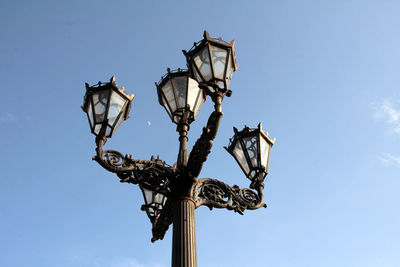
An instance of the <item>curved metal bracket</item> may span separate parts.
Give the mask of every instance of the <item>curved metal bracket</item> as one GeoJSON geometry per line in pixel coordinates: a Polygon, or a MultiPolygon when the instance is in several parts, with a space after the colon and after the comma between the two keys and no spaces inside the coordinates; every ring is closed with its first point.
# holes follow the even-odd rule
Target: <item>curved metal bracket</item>
{"type": "Polygon", "coordinates": [[[93,157],[100,165],[109,171],[117,174],[120,179],[120,182],[127,183],[138,184],[148,189],[164,195],[167,197],[166,203],[161,211],[153,217],[149,217],[152,224],[152,242],[158,240],[162,240],[166,232],[173,221],[171,204],[169,198],[171,194],[171,183],[179,174],[178,170],[174,167],[170,167],[157,157],[152,156],[151,160],[140,160],[132,159],[130,155],[124,155],[117,151],[113,150],[103,150],[103,147],[107,139],[104,137],[96,137],[96,143],[97,147],[96,149],[97,155],[93,157]]]}
{"type": "Polygon", "coordinates": [[[96,140],[97,147],[96,149],[97,155],[93,157],[100,165],[109,171],[117,174],[120,179],[120,182],[124,182],[138,184],[149,189],[167,196],[169,195],[170,191],[169,185],[171,180],[179,174],[176,168],[168,166],[165,162],[152,156],[151,160],[140,160],[132,159],[130,154],[124,156],[120,152],[113,150],[103,150],[103,146],[106,142],[106,137],[97,137],[96,140]]]}
{"type": "Polygon", "coordinates": [[[261,183],[257,188],[257,192],[247,188],[240,189],[237,185],[232,186],[232,187],[218,180],[209,178],[203,178],[205,179],[200,179],[192,186],[192,195],[195,201],[196,207],[197,208],[203,205],[207,206],[211,209],[216,208],[225,208],[240,213],[242,216],[245,209],[254,210],[263,207],[267,208],[267,205],[263,203],[263,196],[262,192],[263,186],[261,183]]]}

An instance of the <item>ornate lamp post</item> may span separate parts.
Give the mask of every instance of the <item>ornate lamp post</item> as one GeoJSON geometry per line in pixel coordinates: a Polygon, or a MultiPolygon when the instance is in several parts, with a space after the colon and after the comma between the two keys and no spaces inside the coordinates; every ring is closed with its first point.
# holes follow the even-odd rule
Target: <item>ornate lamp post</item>
{"type": "Polygon", "coordinates": [[[152,156],[150,160],[138,160],[114,150],[103,150],[103,146],[123,121],[127,119],[133,95],[129,96],[124,90],[116,85],[114,76],[109,83],[99,83],[93,86],[86,85],[86,93],[82,108],[87,114],[91,131],[96,137],[96,155],[92,158],[110,172],[116,173],[122,183],[138,184],[143,193],[145,204],[141,207],[147,214],[152,224],[152,242],[162,239],[171,224],[173,225],[172,267],[197,267],[195,233],[195,209],[203,205],[213,208],[225,208],[242,214],[247,209],[252,210],[267,206],[263,202],[264,179],[267,174],[270,150],[274,142],[261,128],[261,124],[255,129],[245,128],[240,132],[234,127],[234,135],[226,149],[236,160],[247,177],[251,180],[250,189],[242,189],[235,185],[231,187],[217,179],[197,179],[209,154],[222,117],[222,101],[225,95],[230,96],[231,92],[228,88],[232,74],[237,68],[234,50],[234,42],[228,43],[219,38],[213,39],[205,31],[204,39],[194,45],[188,52],[184,51],[189,70],[168,71],[156,85],[159,103],[164,107],[173,123],[177,124],[180,145],[176,164],[168,165],[160,159],[152,156]],[[214,103],[214,108],[201,135],[189,154],[187,145],[189,126],[195,119],[208,94],[214,103]]]}

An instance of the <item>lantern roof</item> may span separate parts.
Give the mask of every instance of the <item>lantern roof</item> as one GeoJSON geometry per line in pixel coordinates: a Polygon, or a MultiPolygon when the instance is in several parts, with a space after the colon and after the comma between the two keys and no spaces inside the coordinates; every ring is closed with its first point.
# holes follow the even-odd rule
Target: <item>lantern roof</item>
{"type": "Polygon", "coordinates": [[[221,37],[216,38],[210,37],[209,33],[205,30],[203,35],[203,39],[197,42],[194,42],[193,46],[189,51],[183,50],[181,51],[186,55],[192,55],[198,52],[201,48],[209,43],[216,46],[224,48],[228,48],[232,50],[232,53],[234,62],[233,66],[235,71],[237,70],[239,66],[237,65],[236,60],[236,52],[235,54],[234,49],[235,39],[230,42],[228,42],[224,41],[221,37]]]}
{"type": "MultiPolygon", "coordinates": [[[[188,69],[182,69],[180,68],[172,70],[169,68],[167,68],[167,73],[161,77],[158,83],[155,83],[156,87],[158,88],[162,88],[171,78],[175,77],[179,77],[183,76],[190,77],[188,69]]],[[[158,92],[158,99],[160,104],[162,104],[162,100],[160,95],[158,92]]]]}
{"type": "Polygon", "coordinates": [[[123,86],[118,86],[115,82],[115,76],[113,75],[110,80],[109,82],[105,83],[100,81],[97,83],[91,86],[87,83],[85,83],[86,91],[86,93],[84,97],[84,103],[82,107],[84,111],[89,103],[88,96],[92,93],[96,91],[98,91],[110,88],[111,89],[113,89],[119,93],[124,96],[130,101],[132,101],[135,96],[135,94],[130,95],[125,91],[125,87],[123,86]]]}
{"type": "Polygon", "coordinates": [[[240,138],[254,135],[259,133],[272,145],[275,143],[276,139],[276,138],[273,139],[270,137],[268,132],[264,132],[262,128],[262,124],[260,123],[259,123],[257,128],[251,128],[246,125],[245,126],[241,131],[237,131],[239,130],[235,127],[233,127],[234,132],[235,134],[233,138],[230,138],[230,144],[228,145],[228,149],[229,149],[235,145],[236,140],[240,138]]]}
{"type": "Polygon", "coordinates": [[[116,130],[123,121],[129,118],[129,113],[131,106],[131,102],[135,95],[134,94],[130,95],[126,93],[124,87],[119,87],[115,82],[115,77],[113,76],[108,83],[99,82],[91,87],[88,83],[85,83],[86,87],[86,93],[84,99],[84,103],[82,107],[83,111],[87,114],[91,130],[91,132],[97,136],[111,137],[116,130]]]}

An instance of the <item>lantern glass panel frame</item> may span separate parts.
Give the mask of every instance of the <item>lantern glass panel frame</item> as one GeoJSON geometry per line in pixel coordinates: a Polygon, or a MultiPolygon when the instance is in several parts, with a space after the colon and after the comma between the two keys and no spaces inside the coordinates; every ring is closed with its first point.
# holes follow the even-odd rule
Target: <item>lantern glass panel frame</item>
{"type": "Polygon", "coordinates": [[[141,206],[143,207],[141,209],[145,211],[147,215],[152,222],[158,217],[165,204],[167,200],[167,196],[163,194],[156,192],[150,189],[140,185],[140,188],[142,192],[144,198],[145,204],[141,206]]]}
{"type": "Polygon", "coordinates": [[[197,42],[189,51],[182,50],[187,60],[187,65],[194,78],[200,83],[204,83],[207,87],[207,93],[212,95],[218,92],[225,94],[227,93],[233,72],[237,70],[238,67],[236,63],[236,55],[234,51],[234,45],[235,41],[231,41],[230,43],[224,41],[220,38],[211,38],[206,30],[202,41],[197,42]]]}
{"type": "Polygon", "coordinates": [[[206,94],[199,86],[198,82],[196,80],[191,78],[188,71],[179,69],[174,71],[168,70],[166,75],[162,77],[159,83],[155,83],[157,90],[159,103],[165,108],[172,122],[179,124],[183,118],[187,118],[187,123],[190,123],[195,120],[202,105],[206,99],[206,94]]]}
{"type": "Polygon", "coordinates": [[[99,83],[90,87],[86,82],[86,93],[84,99],[84,103],[82,107],[83,111],[87,114],[90,128],[92,133],[97,136],[104,136],[110,139],[114,133],[124,120],[128,119],[132,100],[135,95],[128,95],[123,87],[121,88],[115,84],[115,79],[113,76],[109,83],[99,83]]]}
{"type": "Polygon", "coordinates": [[[252,129],[246,126],[241,132],[234,128],[235,135],[230,140],[229,146],[225,148],[236,160],[246,177],[253,181],[255,179],[260,176],[264,179],[268,172],[270,152],[275,140],[270,138],[268,133],[263,132],[261,122],[256,129],[252,129]]]}

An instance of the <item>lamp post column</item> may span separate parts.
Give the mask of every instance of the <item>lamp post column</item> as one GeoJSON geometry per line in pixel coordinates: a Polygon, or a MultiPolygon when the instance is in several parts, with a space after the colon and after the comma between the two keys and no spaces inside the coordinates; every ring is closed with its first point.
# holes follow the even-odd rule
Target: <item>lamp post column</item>
{"type": "Polygon", "coordinates": [[[175,205],[174,211],[172,247],[172,267],[197,267],[196,241],[195,228],[195,205],[193,199],[189,198],[181,198],[176,200],[175,205]]]}
{"type": "MultiPolygon", "coordinates": [[[[181,175],[176,182],[175,198],[173,201],[173,227],[172,250],[172,267],[197,267],[196,241],[195,230],[195,204],[193,199],[189,194],[191,186],[194,182],[193,178],[185,175],[181,175]]],[[[188,138],[187,135],[189,128],[186,116],[184,116],[178,126],[180,146],[177,164],[178,169],[182,171],[186,168],[188,157],[187,142],[188,138]]]]}

